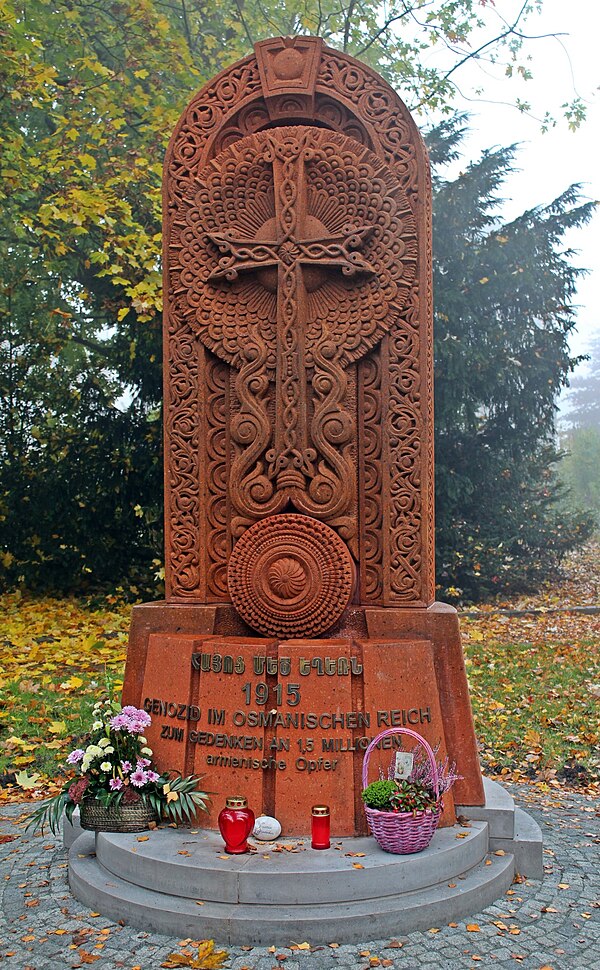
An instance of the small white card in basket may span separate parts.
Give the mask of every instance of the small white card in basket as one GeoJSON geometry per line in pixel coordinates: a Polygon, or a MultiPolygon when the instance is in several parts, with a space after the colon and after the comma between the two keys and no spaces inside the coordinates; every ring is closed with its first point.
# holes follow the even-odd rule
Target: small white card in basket
{"type": "Polygon", "coordinates": [[[395,780],[401,780],[409,777],[413,769],[414,757],[413,753],[409,752],[397,751],[395,755],[395,765],[394,776],[395,780]]]}

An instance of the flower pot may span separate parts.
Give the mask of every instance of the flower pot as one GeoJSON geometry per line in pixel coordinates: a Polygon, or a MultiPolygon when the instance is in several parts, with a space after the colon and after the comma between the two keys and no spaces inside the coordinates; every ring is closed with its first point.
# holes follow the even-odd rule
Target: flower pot
{"type": "Polygon", "coordinates": [[[386,812],[364,807],[370,831],[379,845],[384,851],[395,854],[410,854],[422,851],[430,844],[438,824],[442,809],[442,805],[439,801],[436,808],[414,813],[386,812]]]}
{"type": "Polygon", "coordinates": [[[423,737],[410,729],[402,728],[391,728],[380,733],[371,742],[367,748],[364,756],[362,773],[363,789],[368,787],[368,770],[370,756],[375,747],[383,738],[397,734],[413,737],[425,750],[430,763],[433,788],[436,798],[435,806],[421,811],[407,812],[383,811],[365,806],[365,812],[369,828],[379,845],[384,851],[395,854],[409,854],[422,851],[430,844],[437,827],[443,808],[438,773],[435,759],[432,749],[423,737]]]}
{"type": "Polygon", "coordinates": [[[94,831],[113,832],[136,832],[146,830],[151,822],[158,823],[159,817],[153,808],[141,801],[134,804],[121,804],[107,807],[95,799],[84,799],[80,806],[80,824],[83,829],[94,831]]]}

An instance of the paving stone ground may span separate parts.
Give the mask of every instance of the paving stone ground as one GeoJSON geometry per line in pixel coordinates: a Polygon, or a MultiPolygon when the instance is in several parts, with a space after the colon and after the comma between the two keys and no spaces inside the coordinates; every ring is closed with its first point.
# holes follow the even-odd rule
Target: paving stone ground
{"type": "MultiPolygon", "coordinates": [[[[560,791],[550,796],[524,786],[510,788],[518,803],[536,818],[544,833],[546,874],[543,882],[518,882],[494,905],[455,926],[440,926],[427,931],[350,945],[332,938],[332,945],[310,949],[218,947],[229,950],[229,970],[329,970],[335,968],[393,967],[408,970],[494,966],[532,970],[600,970],[600,805],[584,794],[560,791]]],[[[66,854],[59,839],[49,836],[30,836],[24,833],[22,819],[32,803],[0,807],[0,964],[8,970],[65,970],[91,965],[97,970],[155,970],[170,953],[184,950],[179,939],[120,925],[88,911],[69,893],[66,854]]]]}

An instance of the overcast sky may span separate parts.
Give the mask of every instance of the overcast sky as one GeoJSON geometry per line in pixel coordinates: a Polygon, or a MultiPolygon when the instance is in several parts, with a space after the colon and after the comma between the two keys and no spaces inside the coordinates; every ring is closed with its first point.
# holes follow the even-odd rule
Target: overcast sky
{"type": "MultiPolygon", "coordinates": [[[[549,203],[573,182],[582,183],[585,198],[600,199],[600,0],[544,0],[541,14],[532,15],[526,23],[525,32],[536,35],[558,33],[562,37],[528,41],[527,48],[533,80],[516,83],[504,77],[504,68],[490,65],[462,67],[455,77],[465,98],[457,105],[470,111],[472,133],[466,145],[469,159],[476,157],[481,149],[518,142],[523,144],[515,162],[519,169],[506,182],[503,216],[511,218],[536,205],[549,203]],[[542,135],[540,121],[501,102],[514,102],[517,97],[532,104],[532,115],[541,118],[547,108],[560,117],[562,103],[573,100],[578,93],[587,105],[587,120],[577,132],[570,132],[565,121],[559,117],[556,128],[542,135]],[[475,88],[483,88],[483,94],[475,94],[475,88]]],[[[600,331],[600,208],[589,225],[570,234],[568,244],[579,251],[574,261],[591,271],[578,287],[578,328],[571,341],[572,352],[580,353],[588,350],[591,334],[600,331]]],[[[495,11],[485,15],[509,15],[523,4],[514,0],[496,0],[495,11]]]]}

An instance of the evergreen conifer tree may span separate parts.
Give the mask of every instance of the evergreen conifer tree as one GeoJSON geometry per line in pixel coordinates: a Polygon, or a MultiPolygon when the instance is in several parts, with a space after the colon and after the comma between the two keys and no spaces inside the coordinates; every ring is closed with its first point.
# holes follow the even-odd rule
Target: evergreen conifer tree
{"type": "Polygon", "coordinates": [[[557,566],[565,551],[591,533],[590,517],[568,513],[558,505],[561,489],[556,477],[557,450],[554,446],[556,398],[577,361],[570,354],[567,338],[577,323],[572,303],[580,270],[574,266],[562,240],[567,230],[585,223],[593,212],[593,203],[581,203],[579,187],[574,184],[550,204],[534,207],[510,223],[503,223],[496,214],[517,150],[514,145],[485,152],[456,178],[444,179],[444,167],[458,158],[466,117],[457,115],[429,133],[429,146],[434,169],[434,296],[435,305],[437,573],[441,599],[480,599],[498,592],[521,591],[538,583],[557,566]]]}

